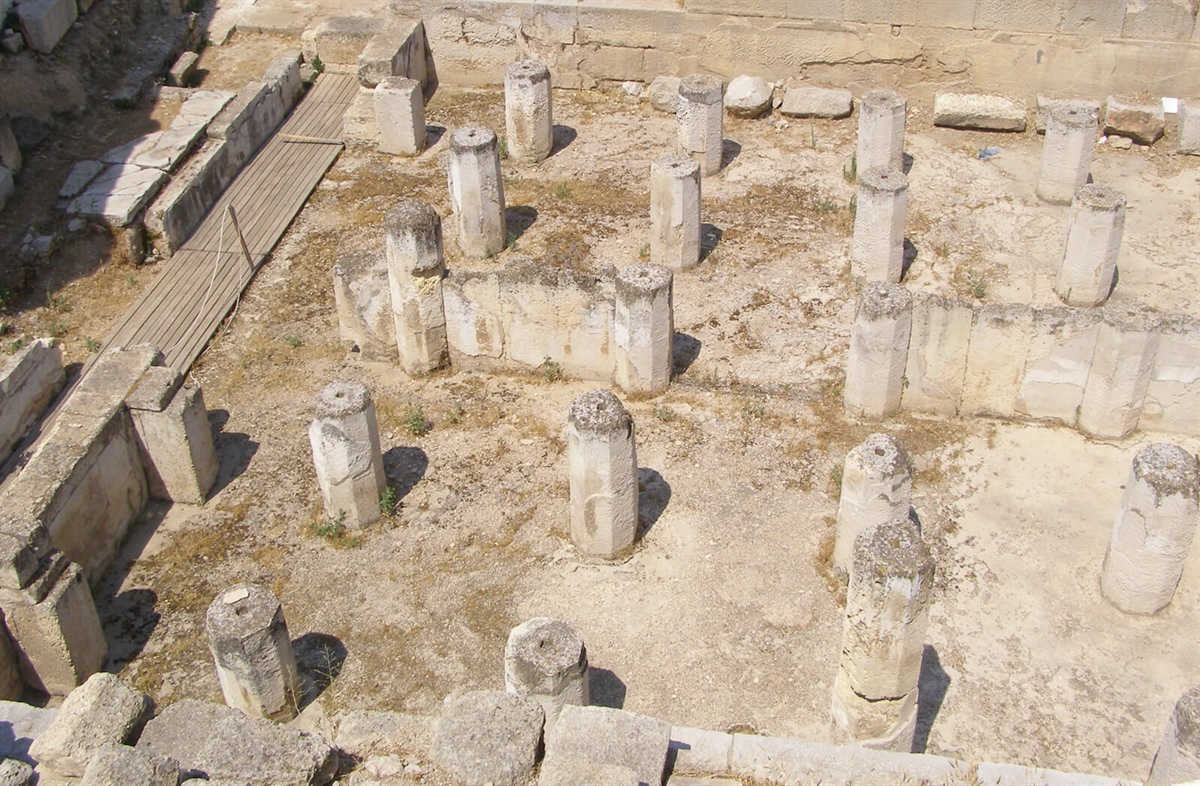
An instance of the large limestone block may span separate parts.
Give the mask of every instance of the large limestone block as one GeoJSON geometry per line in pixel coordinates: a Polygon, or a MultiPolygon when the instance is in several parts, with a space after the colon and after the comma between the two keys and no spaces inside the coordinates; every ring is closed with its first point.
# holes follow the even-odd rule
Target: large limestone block
{"type": "Polygon", "coordinates": [[[615,765],[632,769],[640,783],[655,786],[662,782],[671,735],[671,726],[663,721],[610,708],[594,706],[565,706],[558,722],[547,736],[544,766],[555,767],[558,760],[580,760],[596,764],[615,765]]]}
{"type": "Polygon", "coordinates": [[[934,109],[934,125],[954,128],[1020,132],[1026,129],[1026,109],[1024,104],[1001,96],[976,94],[939,93],[935,98],[934,109]]]}
{"type": "Polygon", "coordinates": [[[361,760],[373,756],[397,754],[416,749],[428,749],[431,743],[436,719],[427,716],[385,711],[361,710],[353,710],[338,714],[337,730],[334,742],[338,749],[361,760]]]}
{"type": "Polygon", "coordinates": [[[1200,321],[1180,315],[1166,317],[1159,330],[1157,350],[1138,425],[1143,430],[1200,435],[1200,321]]]}
{"type": "Polygon", "coordinates": [[[1135,39],[1163,39],[1185,41],[1190,38],[1196,21],[1196,5],[1194,0],[1133,0],[1127,6],[1121,37],[1135,39]]]}
{"type": "Polygon", "coordinates": [[[152,711],[152,703],[149,697],[128,687],[112,674],[98,673],[68,695],[50,727],[30,746],[30,754],[41,766],[63,776],[75,777],[82,776],[92,756],[107,743],[125,743],[136,735],[152,711]]]}
{"type": "Polygon", "coordinates": [[[377,252],[342,255],[333,266],[334,295],[340,338],[357,349],[364,361],[396,362],[397,351],[386,256],[377,252]]]}
{"type": "Polygon", "coordinates": [[[150,493],[155,498],[196,505],[203,504],[217,477],[219,465],[202,390],[191,383],[180,384],[178,372],[168,367],[149,368],[127,402],[142,451],[150,493]]]}
{"type": "Polygon", "coordinates": [[[732,116],[740,118],[757,118],[769,113],[772,103],[772,89],[764,78],[742,75],[731,80],[726,89],[724,103],[725,111],[732,116]]]}
{"type": "Polygon", "coordinates": [[[123,227],[130,225],[158,191],[167,178],[166,172],[155,168],[143,168],[133,165],[122,164],[110,166],[94,179],[80,195],[70,202],[67,208],[67,213],[98,217],[114,226],[123,227]]]}
{"type": "Polygon", "coordinates": [[[184,699],[165,708],[155,717],[147,722],[137,742],[137,749],[152,755],[176,759],[185,770],[194,770],[201,752],[208,743],[215,729],[223,720],[236,717],[240,714],[238,710],[224,705],[207,703],[192,699],[184,699]]]}
{"type": "Polygon", "coordinates": [[[196,124],[186,126],[174,127],[144,135],[124,144],[111,149],[100,157],[101,162],[108,164],[124,164],[136,166],[145,169],[157,169],[171,173],[193,150],[203,138],[204,126],[196,124]]]}
{"type": "Polygon", "coordinates": [[[1032,418],[1057,420],[1067,425],[1074,425],[1092,363],[1099,331],[1100,317],[1091,311],[1068,309],[1050,309],[1035,313],[1027,360],[1014,409],[1017,414],[1032,418]]]}
{"type": "Polygon", "coordinates": [[[311,63],[317,58],[332,71],[356,73],[360,56],[374,37],[384,29],[384,23],[379,19],[363,16],[333,16],[324,18],[303,32],[301,36],[301,48],[305,61],[311,63]]]}
{"type": "Polygon", "coordinates": [[[906,385],[902,393],[902,408],[910,411],[934,413],[951,416],[957,414],[962,395],[974,313],[968,303],[935,296],[914,297],[908,359],[905,368],[906,385]]]}
{"type": "Polygon", "coordinates": [[[976,312],[971,334],[960,411],[962,415],[988,415],[1006,417],[1013,415],[1032,336],[1033,324],[1033,310],[1023,305],[987,305],[976,312]]]}
{"type": "Polygon", "coordinates": [[[544,714],[540,704],[505,692],[475,691],[446,697],[430,753],[435,763],[464,786],[522,786],[532,772],[541,738],[544,714]]]}
{"type": "Polygon", "coordinates": [[[372,88],[388,77],[404,77],[421,82],[426,99],[431,96],[436,83],[423,22],[417,19],[391,18],[386,22],[381,30],[369,40],[359,55],[357,61],[357,75],[361,86],[372,88]]]}
{"type": "Polygon", "coordinates": [[[577,758],[555,757],[546,761],[541,768],[537,786],[643,786],[633,769],[616,764],[599,763],[577,758]]]}
{"type": "Polygon", "coordinates": [[[495,272],[459,271],[452,271],[443,282],[443,292],[448,344],[455,357],[454,364],[458,364],[461,356],[499,360],[505,351],[505,331],[503,326],[499,275],[495,272]]]}
{"type": "MultiPolygon", "coordinates": [[[[1200,155],[1200,100],[1192,99],[1180,99],[1178,113],[1178,150],[1179,154],[1200,155]]],[[[1197,29],[1200,29],[1200,21],[1197,21],[1197,29]]]]}
{"type": "Polygon", "coordinates": [[[16,11],[18,20],[27,43],[31,49],[43,53],[51,53],[62,38],[71,27],[78,17],[78,6],[76,0],[24,0],[17,7],[16,11]]]}
{"type": "Polygon", "coordinates": [[[1151,145],[1163,136],[1165,126],[1165,114],[1160,101],[1142,101],[1135,97],[1123,96],[1108,96],[1106,103],[1106,111],[1104,125],[1104,134],[1127,137],[1140,144],[1151,145]]]}
{"type": "Polygon", "coordinates": [[[56,708],[40,708],[17,701],[0,701],[0,725],[8,731],[0,737],[0,757],[27,759],[27,752],[32,743],[47,730],[60,710],[56,708]]]}
{"type": "Polygon", "coordinates": [[[79,786],[177,786],[180,774],[178,762],[168,758],[155,756],[125,745],[108,743],[94,753],[85,771],[79,786]]]}
{"type": "Polygon", "coordinates": [[[1095,353],[1079,411],[1078,426],[1086,432],[1100,438],[1124,438],[1136,428],[1145,396],[1150,384],[1159,338],[1160,319],[1155,313],[1134,311],[1125,314],[1110,310],[1100,326],[1095,353]]]}
{"type": "Polygon", "coordinates": [[[50,339],[36,339],[7,360],[0,369],[0,459],[8,455],[15,443],[21,439],[35,419],[39,416],[65,382],[65,373],[62,363],[62,349],[50,339]]]}
{"type": "Polygon", "coordinates": [[[849,90],[806,86],[787,88],[780,110],[783,115],[805,118],[823,118],[838,119],[850,116],[853,106],[852,96],[849,90]]]}

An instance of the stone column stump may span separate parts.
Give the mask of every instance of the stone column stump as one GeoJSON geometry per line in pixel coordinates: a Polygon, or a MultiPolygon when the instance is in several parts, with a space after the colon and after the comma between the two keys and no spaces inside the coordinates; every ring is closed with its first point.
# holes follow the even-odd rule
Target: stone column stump
{"type": "Polygon", "coordinates": [[[673,275],[669,269],[657,265],[635,264],[621,269],[617,274],[614,324],[613,328],[615,349],[615,380],[625,393],[642,393],[657,394],[665,391],[670,382],[673,362],[674,325],[673,320],[673,275]]]}
{"type": "Polygon", "coordinates": [[[856,162],[857,171],[862,172],[875,168],[882,168],[902,171],[905,136],[906,98],[896,91],[885,89],[875,89],[864,93],[860,100],[856,162]]]}
{"type": "Polygon", "coordinates": [[[213,655],[226,703],[248,715],[282,722],[296,717],[302,694],[287,624],[279,601],[269,590],[252,584],[238,584],[224,591],[209,606],[206,618],[206,630],[209,647],[213,655]]]}
{"type": "Polygon", "coordinates": [[[387,489],[374,407],[367,387],[360,382],[338,381],[325,387],[319,395],[315,417],[310,426],[309,433],[318,483],[321,488],[326,514],[349,529],[357,529],[375,522],[380,518],[379,500],[387,489]]]}
{"type": "Polygon", "coordinates": [[[1039,198],[1052,204],[1070,205],[1078,189],[1086,185],[1095,146],[1098,118],[1089,108],[1073,105],[1051,108],[1048,113],[1040,163],[1039,177],[1036,191],[1039,198]]]}
{"type": "Polygon", "coordinates": [[[508,156],[514,160],[527,163],[537,163],[549,157],[553,146],[553,128],[551,82],[549,68],[543,63],[532,60],[522,60],[507,67],[504,80],[505,96],[506,140],[508,156]]]}
{"type": "Polygon", "coordinates": [[[723,84],[719,78],[711,75],[689,75],[680,81],[677,115],[679,122],[679,141],[683,153],[699,163],[702,176],[714,175],[721,170],[723,153],[723,84]]]}
{"type": "Polygon", "coordinates": [[[1126,204],[1125,195],[1107,186],[1085,185],[1075,190],[1068,221],[1067,235],[1062,258],[1055,284],[1055,292],[1068,305],[1089,307],[1103,304],[1111,294],[1123,232],[1126,204]]]}
{"type": "Polygon", "coordinates": [[[633,545],[638,525],[638,487],[636,451],[632,418],[616,396],[607,390],[599,389],[588,392],[573,401],[568,412],[567,436],[572,540],[583,556],[611,559],[621,556],[633,545]]]}
{"type": "Polygon", "coordinates": [[[589,703],[588,662],[584,641],[569,624],[560,620],[539,617],[528,620],[511,629],[505,649],[504,668],[506,690],[519,696],[538,702],[545,711],[547,729],[552,728],[565,705],[585,705],[589,703]]]}
{"type": "Polygon", "coordinates": [[[387,267],[398,352],[401,366],[410,375],[424,374],[442,367],[448,362],[449,353],[442,283],[445,274],[441,220],[435,209],[419,200],[405,199],[391,210],[385,219],[387,267]]]}
{"type": "Polygon", "coordinates": [[[900,406],[912,319],[912,296],[903,286],[876,282],[867,284],[861,293],[853,325],[846,371],[844,398],[847,411],[858,418],[881,419],[896,413],[900,406]]]}
{"type": "Polygon", "coordinates": [[[651,263],[682,271],[699,263],[701,250],[701,177],[699,164],[684,156],[668,155],[656,159],[651,166],[651,222],[650,259],[651,263]]]}
{"type": "Polygon", "coordinates": [[[851,270],[854,279],[899,283],[903,274],[904,244],[908,188],[907,178],[900,169],[875,168],[860,172],[852,244],[851,270]]]}
{"type": "Polygon", "coordinates": [[[913,481],[911,459],[898,439],[888,434],[874,433],[848,453],[844,463],[837,520],[836,538],[833,559],[835,567],[847,573],[851,570],[854,543],[858,534],[869,527],[909,516],[913,481]]]}
{"type": "Polygon", "coordinates": [[[504,198],[497,137],[493,131],[481,126],[467,126],[454,131],[451,136],[448,160],[448,182],[458,228],[458,246],[467,257],[484,258],[493,256],[503,250],[507,242],[504,198]]]}

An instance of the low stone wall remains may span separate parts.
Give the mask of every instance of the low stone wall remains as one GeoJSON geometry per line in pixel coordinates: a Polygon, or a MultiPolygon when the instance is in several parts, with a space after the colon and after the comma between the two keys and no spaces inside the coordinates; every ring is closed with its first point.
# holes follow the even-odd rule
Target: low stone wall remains
{"type": "Polygon", "coordinates": [[[28,431],[65,382],[61,350],[51,339],[37,339],[9,359],[0,370],[0,461],[4,460],[28,431]]]}

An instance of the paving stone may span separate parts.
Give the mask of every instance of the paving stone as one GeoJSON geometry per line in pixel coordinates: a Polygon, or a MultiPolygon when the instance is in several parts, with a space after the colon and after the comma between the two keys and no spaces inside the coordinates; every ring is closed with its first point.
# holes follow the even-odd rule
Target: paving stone
{"type": "Polygon", "coordinates": [[[104,218],[110,224],[121,227],[128,226],[158,191],[167,178],[167,174],[161,170],[152,168],[146,169],[131,165],[109,165],[86,189],[68,205],[67,212],[73,214],[92,215],[104,218]]]}
{"type": "Polygon", "coordinates": [[[206,127],[236,96],[236,92],[207,90],[197,90],[190,93],[183,102],[178,113],[171,123],[171,128],[180,128],[197,126],[206,127]]]}
{"type": "Polygon", "coordinates": [[[62,198],[72,198],[81,193],[85,188],[99,173],[105,169],[105,164],[98,161],[82,161],[74,165],[60,190],[58,196],[62,198]]]}
{"type": "Polygon", "coordinates": [[[110,150],[101,157],[101,161],[108,164],[130,164],[143,168],[152,168],[170,172],[191,152],[203,135],[204,123],[182,126],[173,126],[165,130],[145,135],[110,150]]]}
{"type": "Polygon", "coordinates": [[[780,111],[784,115],[798,117],[830,118],[835,119],[848,117],[852,113],[853,101],[850,90],[813,87],[792,87],[786,91],[780,111]]]}
{"type": "Polygon", "coordinates": [[[114,675],[102,672],[94,675],[68,695],[50,726],[30,745],[29,754],[40,766],[65,776],[80,777],[92,755],[106,743],[124,743],[137,734],[152,710],[152,702],[148,697],[125,685],[114,675]]]}
{"type": "Polygon", "coordinates": [[[935,96],[934,111],[934,125],[955,128],[1002,131],[1024,131],[1026,127],[1026,110],[1024,104],[998,95],[943,93],[935,96]]]}
{"type": "Polygon", "coordinates": [[[556,767],[555,759],[580,759],[599,764],[608,764],[632,768],[642,786],[657,786],[661,783],[670,741],[671,725],[663,721],[606,707],[569,705],[564,707],[557,723],[548,736],[546,742],[545,766],[556,767]]]}
{"type": "Polygon", "coordinates": [[[476,691],[446,697],[430,754],[439,767],[467,786],[516,786],[524,783],[532,772],[542,734],[545,713],[537,703],[504,692],[476,691]]]}

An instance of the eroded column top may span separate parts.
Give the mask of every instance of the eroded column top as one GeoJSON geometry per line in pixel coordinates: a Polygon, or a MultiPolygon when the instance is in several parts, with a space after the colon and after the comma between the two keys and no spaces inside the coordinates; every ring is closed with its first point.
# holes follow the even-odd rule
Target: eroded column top
{"type": "Polygon", "coordinates": [[[1115,212],[1125,207],[1126,201],[1124,194],[1112,187],[1094,184],[1086,184],[1076,190],[1074,196],[1075,202],[1099,211],[1115,212]]]}
{"type": "Polygon", "coordinates": [[[404,199],[389,211],[384,220],[385,231],[389,237],[409,236],[415,238],[419,249],[425,249],[436,252],[431,254],[419,254],[412,261],[414,267],[413,272],[417,273],[438,268],[442,263],[436,251],[439,241],[441,223],[439,214],[431,205],[416,199],[404,199]]]}
{"type": "Polygon", "coordinates": [[[905,473],[911,474],[912,468],[910,457],[900,441],[890,434],[880,433],[873,433],[851,450],[851,454],[868,476],[879,478],[893,477],[905,473]]]}
{"type": "Polygon", "coordinates": [[[579,666],[584,650],[584,641],[567,622],[551,618],[533,618],[512,629],[507,644],[506,655],[517,660],[535,674],[559,674],[579,666]]]}
{"type": "Polygon", "coordinates": [[[489,128],[482,126],[466,126],[456,129],[451,136],[451,149],[455,152],[477,152],[485,150],[496,145],[497,139],[496,134],[489,128]]]}
{"type": "Polygon", "coordinates": [[[622,268],[617,272],[616,283],[618,294],[624,296],[652,296],[665,288],[670,286],[673,280],[672,270],[663,266],[643,263],[637,263],[622,268]]]}
{"type": "Polygon", "coordinates": [[[1135,456],[1132,466],[1134,476],[1151,487],[1155,492],[1158,499],[1177,495],[1200,502],[1200,467],[1195,456],[1177,446],[1164,443],[1154,443],[1142,447],[1135,456]]]}
{"type": "Polygon", "coordinates": [[[900,170],[883,167],[873,167],[859,174],[858,179],[861,186],[875,191],[891,193],[898,193],[908,188],[907,176],[900,170]]]}
{"type": "Polygon", "coordinates": [[[1059,106],[1051,107],[1047,113],[1047,126],[1051,120],[1073,129],[1095,129],[1098,124],[1098,114],[1090,108],[1080,104],[1067,104],[1059,106]]]}
{"type": "Polygon", "coordinates": [[[511,64],[506,71],[506,79],[536,84],[550,79],[550,73],[547,65],[539,61],[531,60],[522,60],[511,64]]]}
{"type": "Polygon", "coordinates": [[[365,384],[356,381],[338,380],[329,384],[319,393],[315,415],[319,419],[332,419],[343,418],[364,412],[371,403],[370,393],[365,384]]]}
{"type": "Polygon", "coordinates": [[[858,313],[872,319],[897,317],[911,309],[912,297],[906,288],[898,284],[883,282],[870,282],[863,286],[858,305],[858,313]]]}
{"type": "Polygon", "coordinates": [[[209,606],[206,617],[206,627],[210,637],[240,639],[271,627],[280,608],[280,603],[272,592],[254,584],[242,583],[229,588],[220,593],[209,606]]]}
{"type": "Polygon", "coordinates": [[[859,534],[854,541],[853,574],[865,578],[905,577],[931,573],[934,568],[933,557],[923,541],[918,527],[908,516],[870,527],[859,534]]]}
{"type": "Polygon", "coordinates": [[[679,90],[679,96],[691,102],[709,105],[721,102],[723,95],[723,84],[720,78],[712,75],[694,74],[681,79],[679,90]]]}
{"type": "Polygon", "coordinates": [[[698,175],[700,168],[699,163],[689,157],[676,154],[668,154],[659,157],[652,162],[652,173],[660,174],[677,179],[684,179],[698,175]]]}
{"type": "Polygon", "coordinates": [[[904,96],[898,92],[890,89],[873,89],[863,94],[860,100],[860,113],[868,109],[881,112],[904,108],[907,104],[904,96]]]}
{"type": "Polygon", "coordinates": [[[576,430],[600,436],[622,436],[628,434],[632,427],[631,417],[615,394],[606,389],[596,389],[577,397],[571,404],[568,414],[568,421],[576,430]]]}

